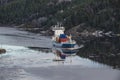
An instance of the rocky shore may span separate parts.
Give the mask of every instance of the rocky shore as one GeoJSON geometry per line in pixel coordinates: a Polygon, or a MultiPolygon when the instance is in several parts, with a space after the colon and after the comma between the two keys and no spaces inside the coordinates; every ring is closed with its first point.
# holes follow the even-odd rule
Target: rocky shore
{"type": "Polygon", "coordinates": [[[0,49],[0,54],[6,53],[6,50],[1,48],[0,49]]]}

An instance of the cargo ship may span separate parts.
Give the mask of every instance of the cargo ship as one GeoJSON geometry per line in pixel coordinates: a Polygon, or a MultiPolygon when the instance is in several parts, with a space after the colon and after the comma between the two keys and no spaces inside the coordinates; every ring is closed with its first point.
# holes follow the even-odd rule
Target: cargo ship
{"type": "Polygon", "coordinates": [[[54,31],[54,36],[52,38],[53,46],[59,48],[74,48],[76,44],[76,41],[74,40],[72,40],[72,36],[71,35],[69,36],[65,34],[64,35],[65,28],[60,26],[56,26],[51,29],[54,31]]]}
{"type": "Polygon", "coordinates": [[[52,50],[55,55],[56,53],[57,57],[58,55],[60,59],[57,59],[57,61],[62,60],[66,60],[64,59],[68,56],[72,56],[76,55],[76,54],[79,50],[79,49],[83,47],[83,45],[78,46],[75,40],[72,39],[72,35],[69,35],[69,36],[64,33],[65,29],[65,28],[60,25],[54,25],[56,26],[52,27],[52,32],[53,30],[54,34],[52,38],[52,42],[53,46],[52,50]]]}

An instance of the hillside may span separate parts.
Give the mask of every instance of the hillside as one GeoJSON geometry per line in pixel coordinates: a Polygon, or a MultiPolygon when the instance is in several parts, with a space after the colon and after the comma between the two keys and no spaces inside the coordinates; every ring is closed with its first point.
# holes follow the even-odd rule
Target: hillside
{"type": "Polygon", "coordinates": [[[80,0],[14,0],[12,1],[10,0],[10,2],[3,5],[0,5],[0,24],[7,24],[11,25],[12,24],[19,25],[23,24],[22,26],[31,28],[35,27],[36,28],[42,28],[47,29],[51,26],[57,23],[57,22],[61,22],[67,29],[69,29],[73,27],[84,23],[85,28],[96,29],[107,31],[113,31],[116,33],[120,32],[120,11],[119,0],[80,0]]]}

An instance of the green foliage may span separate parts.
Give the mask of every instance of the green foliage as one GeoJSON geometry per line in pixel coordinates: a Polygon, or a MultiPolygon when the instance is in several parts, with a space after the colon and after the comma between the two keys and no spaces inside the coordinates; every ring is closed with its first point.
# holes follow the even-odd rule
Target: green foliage
{"type": "Polygon", "coordinates": [[[56,2],[59,0],[14,0],[4,5],[1,5],[0,8],[0,23],[5,24],[15,24],[30,23],[32,20],[37,19],[41,17],[47,17],[48,19],[44,24],[43,22],[42,26],[47,28],[51,26],[52,25],[56,24],[58,22],[62,22],[64,26],[68,29],[74,26],[76,26],[82,23],[84,23],[91,27],[92,28],[104,30],[108,31],[110,30],[116,32],[120,32],[120,9],[119,0],[72,0],[72,2],[64,2],[60,3],[56,2]]]}

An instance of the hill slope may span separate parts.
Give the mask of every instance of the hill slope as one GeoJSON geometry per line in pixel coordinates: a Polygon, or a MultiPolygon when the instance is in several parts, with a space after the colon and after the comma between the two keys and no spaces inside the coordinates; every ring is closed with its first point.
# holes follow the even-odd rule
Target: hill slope
{"type": "Polygon", "coordinates": [[[29,23],[29,27],[48,28],[52,25],[56,24],[57,22],[61,22],[67,29],[71,29],[69,28],[82,24],[80,23],[84,23],[86,27],[88,27],[102,30],[109,31],[120,32],[120,11],[119,0],[98,0],[100,1],[94,0],[15,0],[8,3],[0,6],[0,23],[3,24],[18,24],[16,25],[25,24],[26,22],[27,26],[29,23]]]}

